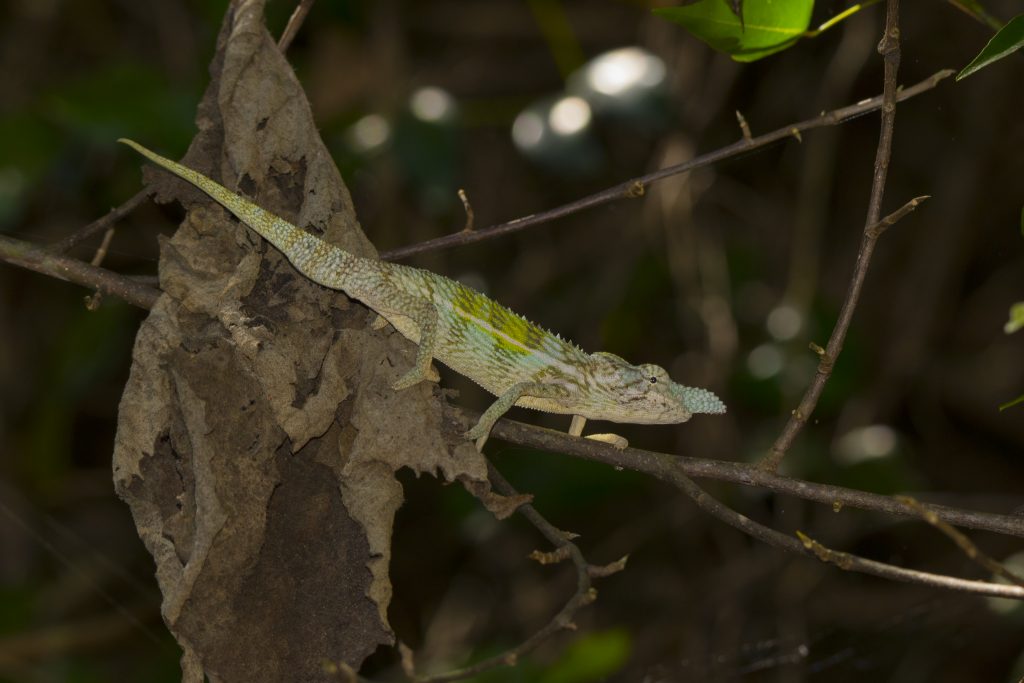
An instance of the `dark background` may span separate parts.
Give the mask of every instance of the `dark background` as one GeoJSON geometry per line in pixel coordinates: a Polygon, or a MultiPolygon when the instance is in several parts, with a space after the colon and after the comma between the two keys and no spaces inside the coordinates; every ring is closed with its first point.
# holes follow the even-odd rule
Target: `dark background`
{"type": "MultiPolygon", "coordinates": [[[[480,226],[528,215],[736,140],[738,109],[757,134],[881,93],[881,6],[871,7],[830,32],[751,66],[735,64],[649,12],[649,3],[605,0],[320,1],[288,53],[371,239],[382,251],[458,230],[465,218],[455,190],[465,188],[480,226]],[[519,111],[565,90],[567,72],[609,49],[640,45],[665,61],[665,99],[621,118],[596,117],[585,141],[531,160],[515,148],[509,131],[519,111]],[[416,119],[408,107],[413,92],[428,85],[449,92],[458,110],[440,125],[416,119]],[[384,117],[392,132],[385,145],[366,152],[353,143],[353,125],[369,113],[384,117]]],[[[876,114],[650,187],[644,199],[618,202],[498,240],[423,255],[407,262],[464,280],[581,346],[666,366],[678,380],[715,389],[729,405],[729,415],[670,427],[622,427],[634,446],[697,456],[750,461],[765,452],[814,371],[808,342],[826,342],[851,272],[864,219],[878,129],[876,114]]],[[[934,197],[883,236],[843,355],[814,418],[791,452],[785,471],[803,478],[1009,514],[1024,504],[1024,408],[997,409],[1024,391],[1024,336],[1002,333],[1010,304],[1024,299],[1024,124],[1024,60],[1015,55],[955,85],[952,80],[899,106],[885,212],[922,193],[934,197]]],[[[987,601],[848,574],[767,548],[705,517],[676,493],[639,475],[491,442],[498,465],[554,524],[581,534],[580,545],[594,563],[631,555],[628,570],[599,583],[600,600],[579,615],[579,633],[555,639],[513,669],[479,678],[488,681],[1014,681],[1024,673],[1024,614],[996,612],[987,601]]],[[[112,299],[89,313],[79,288],[0,263],[0,681],[177,680],[177,649],[162,627],[152,565],[112,487],[109,458],[135,330],[144,313],[112,299]]],[[[225,2],[20,2],[0,5],[0,233],[44,244],[55,242],[134,194],[140,188],[139,159],[113,141],[128,136],[174,158],[187,147],[225,2]]],[[[458,487],[407,477],[408,504],[399,515],[393,566],[392,625],[430,667],[447,668],[513,644],[543,624],[573,589],[569,569],[536,566],[524,557],[544,541],[518,519],[498,523],[458,487]]],[[[800,529],[833,547],[904,566],[986,579],[947,539],[921,523],[817,505],[730,486],[709,487],[728,504],[785,532],[800,529]]],[[[903,2],[901,84],[966,64],[991,36],[991,31],[943,1],[903,2]]],[[[156,274],[157,235],[172,233],[181,214],[147,203],[121,222],[104,266],[129,274],[156,274]]],[[[1020,540],[974,532],[976,543],[1000,560],[1020,550],[1020,540]]],[[[487,398],[462,379],[444,375],[464,405],[481,408],[487,398]]],[[[267,24],[278,35],[293,5],[271,2],[267,24]]],[[[394,674],[394,655],[381,651],[367,669],[384,679],[394,674]]],[[[522,411],[513,417],[563,429],[568,421],[522,411]]],[[[1021,8],[1007,0],[985,5],[1003,20],[1021,8]]],[[[845,5],[821,1],[814,17],[823,21],[845,5]]],[[[98,239],[72,253],[91,259],[98,239]]]]}

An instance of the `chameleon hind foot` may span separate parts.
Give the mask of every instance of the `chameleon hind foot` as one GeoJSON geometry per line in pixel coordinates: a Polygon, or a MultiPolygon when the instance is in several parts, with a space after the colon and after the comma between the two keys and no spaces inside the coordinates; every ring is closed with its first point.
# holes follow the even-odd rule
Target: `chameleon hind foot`
{"type": "Polygon", "coordinates": [[[392,383],[392,389],[396,391],[405,389],[415,385],[423,381],[427,381],[436,383],[440,381],[440,376],[436,367],[430,363],[425,372],[416,366],[412,368],[398,379],[392,383]]]}
{"type": "Polygon", "coordinates": [[[474,441],[477,451],[481,452],[488,439],[490,431],[490,425],[484,429],[480,429],[481,426],[479,422],[478,424],[469,430],[463,433],[463,438],[474,441]]]}

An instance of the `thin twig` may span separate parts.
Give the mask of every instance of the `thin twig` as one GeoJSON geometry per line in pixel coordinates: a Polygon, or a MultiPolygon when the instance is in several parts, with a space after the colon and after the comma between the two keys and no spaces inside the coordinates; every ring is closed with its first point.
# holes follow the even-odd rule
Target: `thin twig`
{"type": "MultiPolygon", "coordinates": [[[[90,262],[93,267],[100,267],[107,254],[110,244],[115,233],[115,227],[111,226],[107,230],[100,245],[90,262]]],[[[100,290],[85,298],[86,304],[86,308],[90,311],[94,311],[98,309],[102,301],[103,296],[100,290]]]]}
{"type": "Polygon", "coordinates": [[[942,520],[931,510],[911,496],[895,496],[896,500],[904,504],[915,513],[919,515],[921,519],[934,527],[953,541],[967,557],[989,571],[1011,583],[1024,587],[1024,577],[1017,574],[981,550],[964,534],[946,522],[942,520]]]}
{"type": "Polygon", "coordinates": [[[735,113],[738,122],[741,129],[742,139],[749,144],[753,139],[750,127],[747,121],[743,115],[738,109],[735,113]]]}
{"type": "Polygon", "coordinates": [[[0,260],[46,275],[77,284],[99,291],[106,295],[116,296],[140,308],[149,309],[154,306],[161,292],[106,269],[96,267],[81,261],[53,253],[47,249],[19,240],[5,236],[0,236],[0,260]]]}
{"type": "Polygon", "coordinates": [[[930,195],[922,195],[911,200],[895,211],[873,224],[867,227],[865,232],[876,239],[884,233],[889,228],[915,209],[922,203],[931,198],[930,195]]]}
{"type": "Polygon", "coordinates": [[[457,193],[464,206],[466,217],[463,232],[472,232],[474,229],[475,215],[472,206],[464,189],[460,188],[457,193]]]}
{"type": "Polygon", "coordinates": [[[309,12],[315,0],[300,0],[292,14],[278,42],[278,47],[282,53],[286,52],[290,46],[309,12]]]}
{"type": "MultiPolygon", "coordinates": [[[[668,454],[629,447],[620,450],[611,445],[503,418],[494,425],[492,436],[514,444],[572,456],[614,467],[643,473],[663,481],[669,481],[666,473],[676,471],[690,477],[723,481],[767,490],[831,506],[838,505],[906,517],[913,516],[904,504],[892,497],[843,487],[800,480],[769,472],[750,464],[668,454]]],[[[961,527],[990,531],[1024,539],[1024,515],[1007,515],[969,510],[934,504],[922,504],[942,520],[961,527]]],[[[453,419],[468,427],[476,423],[481,414],[450,405],[445,408],[453,419]]]]}
{"type": "Polygon", "coordinates": [[[115,233],[115,228],[111,225],[107,230],[99,246],[89,264],[96,267],[100,267],[107,254],[110,244],[115,233]]]}
{"type": "MultiPolygon", "coordinates": [[[[577,587],[574,593],[562,608],[550,621],[524,641],[500,654],[463,668],[431,676],[416,676],[411,650],[403,652],[403,668],[408,676],[418,683],[442,683],[468,678],[498,667],[515,665],[520,657],[528,653],[557,633],[564,630],[575,630],[574,617],[580,609],[592,603],[596,598],[596,591],[592,586],[592,578],[604,577],[624,569],[626,557],[606,566],[591,565],[585,558],[581,550],[571,539],[572,535],[557,528],[548,521],[530,504],[526,502],[517,509],[557,550],[530,556],[545,564],[570,559],[575,567],[577,587]]],[[[521,497],[515,489],[492,464],[488,462],[488,475],[493,489],[501,495],[512,498],[521,497]]]]}
{"type": "Polygon", "coordinates": [[[147,198],[150,192],[149,188],[143,188],[119,206],[111,209],[108,213],[60,241],[52,245],[49,249],[56,254],[65,254],[71,249],[83,241],[94,235],[107,229],[136,208],[147,198]]]}
{"type": "MultiPolygon", "coordinates": [[[[684,162],[618,184],[607,189],[553,209],[466,233],[461,231],[445,236],[383,252],[380,257],[385,260],[396,260],[420,253],[478,242],[511,233],[614,201],[641,196],[646,185],[676,175],[711,165],[790,137],[799,137],[802,131],[840,124],[849,119],[880,109],[883,104],[883,96],[877,96],[795,124],[791,124],[747,141],[742,139],[732,144],[684,162]]],[[[943,70],[910,87],[899,90],[896,96],[898,101],[904,101],[931,89],[955,72],[951,70],[943,70]]]]}
{"type": "MultiPolygon", "coordinates": [[[[884,192],[890,160],[895,117],[895,110],[899,95],[897,75],[900,58],[898,13],[899,0],[888,0],[884,33],[878,49],[884,60],[884,79],[879,140],[875,158],[873,178],[864,228],[852,276],[838,318],[819,362],[816,374],[770,450],[759,464],[767,470],[776,470],[797,436],[815,409],[843,347],[868,271],[876,242],[883,229],[879,229],[884,192]]],[[[916,205],[915,200],[892,215],[911,210],[916,205]]]]}

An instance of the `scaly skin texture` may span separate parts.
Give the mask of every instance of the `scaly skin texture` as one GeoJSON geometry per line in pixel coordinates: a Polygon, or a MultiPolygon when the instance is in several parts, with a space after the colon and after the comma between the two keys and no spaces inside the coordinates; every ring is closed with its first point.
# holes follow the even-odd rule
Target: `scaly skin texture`
{"type": "Polygon", "coordinates": [[[414,366],[392,385],[398,391],[425,380],[438,381],[431,363],[434,358],[499,397],[465,435],[481,447],[495,421],[514,405],[575,416],[573,431],[578,435],[584,418],[643,424],[683,423],[697,413],[720,414],[726,411],[724,403],[709,390],[675,384],[661,367],[649,364],[634,366],[614,354],[599,352],[591,355],[466,286],[430,271],[355,256],[302,230],[195,171],[159,155],[128,139],[119,140],[155,163],[198,187],[281,251],[301,274],[326,287],[343,291],[379,314],[378,323],[387,322],[419,347],[414,366]]]}

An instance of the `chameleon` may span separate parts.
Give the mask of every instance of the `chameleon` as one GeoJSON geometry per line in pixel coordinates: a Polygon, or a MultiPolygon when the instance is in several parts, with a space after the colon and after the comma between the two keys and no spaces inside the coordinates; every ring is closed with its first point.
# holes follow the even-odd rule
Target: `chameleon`
{"type": "MultiPolygon", "coordinates": [[[[676,384],[662,367],[652,364],[632,365],[619,356],[605,352],[588,353],[561,336],[548,331],[471,288],[431,271],[359,256],[339,248],[290,223],[196,171],[160,155],[129,139],[119,140],[159,166],[199,188],[280,251],[302,275],[325,287],[341,291],[375,311],[374,329],[391,326],[418,347],[412,367],[391,384],[394,391],[406,389],[424,381],[440,381],[434,359],[470,379],[497,398],[463,436],[482,448],[495,422],[513,406],[573,416],[569,434],[580,437],[587,419],[639,424],[669,424],[685,422],[695,414],[725,414],[727,406],[710,390],[676,384]]],[[[613,433],[587,436],[624,448],[627,442],[613,433]]]]}

